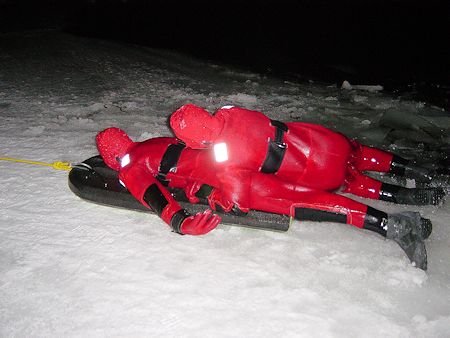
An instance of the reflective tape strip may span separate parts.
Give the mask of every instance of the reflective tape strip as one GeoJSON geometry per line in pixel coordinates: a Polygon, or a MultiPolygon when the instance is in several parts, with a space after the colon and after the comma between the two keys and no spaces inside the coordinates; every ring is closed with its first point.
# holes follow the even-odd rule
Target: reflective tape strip
{"type": "Polygon", "coordinates": [[[216,162],[221,163],[219,162],[224,162],[228,160],[228,154],[227,147],[226,143],[217,143],[219,144],[215,144],[213,148],[216,162]]]}

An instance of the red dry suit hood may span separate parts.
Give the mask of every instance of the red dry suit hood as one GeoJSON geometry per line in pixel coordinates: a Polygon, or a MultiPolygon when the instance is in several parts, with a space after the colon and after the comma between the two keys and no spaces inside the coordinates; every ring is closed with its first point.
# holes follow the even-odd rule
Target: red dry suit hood
{"type": "Polygon", "coordinates": [[[120,169],[120,161],[122,157],[126,154],[133,142],[124,131],[118,128],[108,128],[96,135],[97,147],[101,156],[106,164],[111,168],[117,171],[120,169]]]}
{"type": "Polygon", "coordinates": [[[192,104],[187,104],[175,111],[171,116],[170,121],[170,125],[177,138],[185,142],[188,147],[200,149],[209,147],[217,137],[223,128],[223,122],[210,114],[209,112],[202,108],[192,104]]]}

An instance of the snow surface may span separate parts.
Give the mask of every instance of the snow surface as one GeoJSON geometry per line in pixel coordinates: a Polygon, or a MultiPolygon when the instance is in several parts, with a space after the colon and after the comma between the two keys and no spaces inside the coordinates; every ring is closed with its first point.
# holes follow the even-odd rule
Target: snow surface
{"type": "MultiPolygon", "coordinates": [[[[156,216],[101,206],[83,201],[71,193],[67,185],[67,172],[36,166],[0,161],[0,174],[2,185],[0,220],[0,337],[104,336],[123,337],[312,337],[450,337],[450,220],[449,201],[438,207],[408,207],[373,201],[364,201],[375,207],[390,212],[417,210],[434,222],[434,231],[427,243],[429,268],[427,272],[414,268],[397,244],[373,233],[334,223],[294,222],[288,232],[282,233],[223,226],[205,236],[197,237],[175,235],[156,216]]],[[[55,31],[0,34],[0,155],[46,162],[61,161],[78,162],[96,154],[94,139],[97,132],[112,125],[123,128],[136,140],[171,134],[166,125],[168,114],[189,101],[213,110],[223,105],[232,104],[262,111],[274,118],[286,121],[299,120],[320,123],[367,143],[409,155],[416,153],[423,159],[432,159],[449,148],[450,113],[422,103],[390,97],[383,93],[343,89],[318,83],[302,84],[291,83],[227,67],[194,60],[182,55],[147,48],[72,36],[55,31]]]]}

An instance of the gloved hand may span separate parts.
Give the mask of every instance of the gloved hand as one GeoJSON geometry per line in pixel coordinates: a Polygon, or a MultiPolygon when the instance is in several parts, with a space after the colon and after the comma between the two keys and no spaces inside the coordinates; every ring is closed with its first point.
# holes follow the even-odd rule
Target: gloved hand
{"type": "Polygon", "coordinates": [[[399,244],[399,245],[404,251],[410,260],[418,267],[424,270],[427,270],[427,254],[424,241],[431,233],[432,224],[430,220],[421,217],[419,213],[415,212],[401,212],[403,213],[391,214],[388,215],[387,226],[387,232],[386,237],[393,240],[399,244]]]}
{"type": "Polygon", "coordinates": [[[197,213],[196,215],[190,216],[185,219],[181,225],[180,230],[182,234],[195,235],[202,235],[207,233],[217,227],[221,220],[221,217],[215,214],[212,214],[212,211],[209,209],[201,213],[197,213]]]}
{"type": "Polygon", "coordinates": [[[200,182],[196,181],[189,184],[184,188],[185,194],[188,199],[190,203],[195,204],[199,202],[199,199],[196,195],[196,194],[200,189],[202,185],[200,182]]]}
{"type": "Polygon", "coordinates": [[[225,212],[229,212],[233,209],[234,203],[226,197],[222,193],[220,190],[214,189],[208,197],[208,201],[209,205],[212,209],[216,211],[217,210],[217,206],[220,206],[223,210],[225,212]]]}

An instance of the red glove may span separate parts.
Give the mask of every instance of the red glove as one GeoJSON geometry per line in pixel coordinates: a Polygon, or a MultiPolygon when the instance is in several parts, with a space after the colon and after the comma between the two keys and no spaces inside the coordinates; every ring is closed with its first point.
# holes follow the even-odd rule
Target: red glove
{"type": "Polygon", "coordinates": [[[215,214],[212,214],[212,210],[208,209],[202,213],[198,213],[185,219],[182,224],[180,229],[182,234],[197,235],[202,235],[207,233],[217,227],[221,220],[221,217],[215,214]]]}
{"type": "Polygon", "coordinates": [[[190,183],[184,188],[185,194],[188,199],[190,203],[195,204],[199,202],[199,198],[194,195],[201,189],[202,183],[196,181],[192,183],[190,183]]]}
{"type": "Polygon", "coordinates": [[[213,210],[216,210],[216,205],[220,206],[225,212],[230,212],[232,209],[234,205],[235,204],[226,197],[218,190],[214,189],[208,197],[208,202],[210,206],[213,210]]]}

